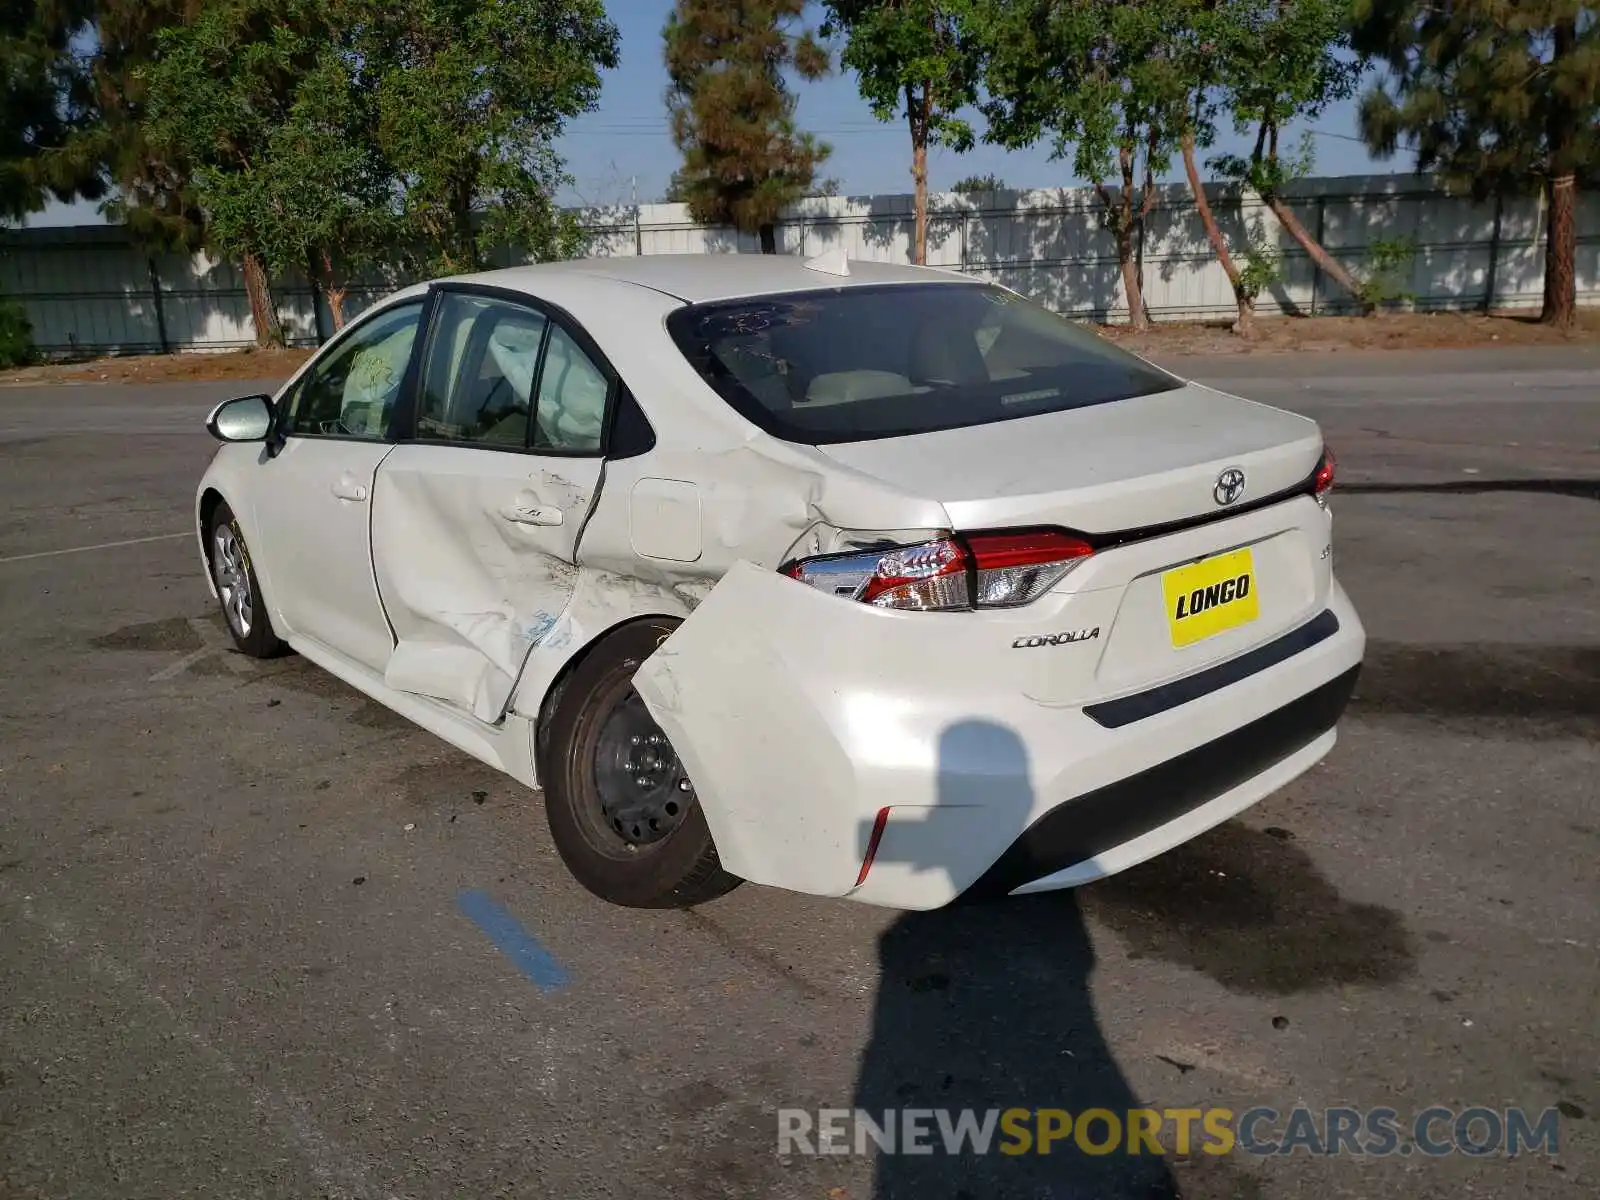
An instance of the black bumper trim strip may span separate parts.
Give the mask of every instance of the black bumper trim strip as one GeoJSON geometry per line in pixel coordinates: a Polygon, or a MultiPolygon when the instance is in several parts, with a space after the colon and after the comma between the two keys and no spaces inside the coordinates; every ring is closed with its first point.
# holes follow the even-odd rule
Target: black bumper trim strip
{"type": "Polygon", "coordinates": [[[1283,662],[1333,636],[1341,628],[1337,616],[1330,610],[1325,610],[1309,622],[1268,643],[1239,656],[1166,684],[1125,697],[1086,706],[1083,712],[1103,727],[1119,728],[1190,702],[1283,662]]]}
{"type": "Polygon", "coordinates": [[[1001,897],[1028,883],[1083,862],[1157,828],[1212,800],[1287,758],[1333,728],[1352,695],[1360,670],[1359,665],[1289,704],[1219,738],[1144,771],[1058,805],[1029,827],[960,898],[966,900],[1001,897]]]}

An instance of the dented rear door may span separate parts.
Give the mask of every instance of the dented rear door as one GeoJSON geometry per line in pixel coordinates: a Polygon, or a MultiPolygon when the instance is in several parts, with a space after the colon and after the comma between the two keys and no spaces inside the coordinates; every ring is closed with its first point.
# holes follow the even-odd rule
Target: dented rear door
{"type": "Polygon", "coordinates": [[[446,702],[490,723],[500,719],[530,650],[548,632],[571,599],[576,579],[575,544],[600,482],[600,459],[549,459],[460,447],[405,445],[396,448],[379,470],[373,510],[373,550],[379,591],[397,640],[385,673],[387,686],[446,702]]]}
{"type": "Polygon", "coordinates": [[[501,720],[530,651],[549,633],[574,594],[576,545],[598,494],[603,473],[602,430],[614,377],[583,349],[577,336],[537,309],[499,296],[450,291],[439,299],[427,349],[412,439],[396,447],[379,468],[372,503],[372,550],[379,593],[397,642],[384,674],[388,687],[441,701],[490,724],[501,720]]]}

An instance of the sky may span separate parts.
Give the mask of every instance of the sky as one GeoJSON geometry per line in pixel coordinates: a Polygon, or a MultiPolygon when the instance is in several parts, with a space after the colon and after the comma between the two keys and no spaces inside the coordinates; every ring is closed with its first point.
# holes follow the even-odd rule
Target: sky
{"type": "MultiPolygon", "coordinates": [[[[598,111],[572,122],[561,145],[575,184],[567,200],[594,204],[631,203],[635,184],[640,202],[659,200],[679,158],[667,128],[664,98],[667,86],[660,36],[673,0],[609,0],[607,8],[621,33],[621,63],[617,70],[607,73],[598,111]]],[[[859,95],[854,75],[836,73],[823,81],[797,84],[797,123],[833,145],[833,153],[821,173],[838,180],[841,193],[856,195],[910,191],[910,141],[903,122],[879,123],[859,95]]],[[[965,155],[939,149],[930,150],[930,187],[941,191],[967,175],[992,173],[1016,188],[1067,186],[1084,181],[1073,178],[1070,162],[1051,162],[1046,145],[1015,153],[981,144],[965,155]]],[[[1366,174],[1410,169],[1405,162],[1374,164],[1357,136],[1354,101],[1325,112],[1317,122],[1315,174],[1324,175],[1366,174]]],[[[1247,149],[1242,139],[1227,131],[1211,153],[1247,149]]],[[[1181,179],[1181,164],[1170,177],[1181,179]]]]}
{"type": "MultiPolygon", "coordinates": [[[[603,205],[659,201],[679,158],[667,126],[661,33],[673,0],[608,0],[607,9],[621,32],[621,64],[605,74],[598,110],[572,122],[559,144],[574,182],[560,198],[566,204],[603,205]]],[[[859,96],[854,75],[837,73],[821,81],[796,85],[798,125],[832,145],[834,151],[821,173],[838,181],[841,194],[901,193],[911,190],[909,139],[903,122],[879,123],[859,96]]],[[[964,156],[936,148],[929,152],[930,188],[941,191],[967,175],[994,173],[1012,188],[1073,186],[1085,182],[1073,176],[1070,161],[1051,162],[1047,145],[1013,153],[981,144],[964,156]]],[[[1357,136],[1354,101],[1328,109],[1316,122],[1314,174],[1328,176],[1407,171],[1408,162],[1374,163],[1357,136]]],[[[99,222],[94,205],[54,206],[28,221],[34,226],[99,222]]],[[[1225,129],[1211,153],[1249,150],[1245,139],[1225,129]]],[[[1168,179],[1181,179],[1181,165],[1175,164],[1168,179]]],[[[1290,140],[1298,137],[1301,129],[1290,127],[1290,140]]]]}

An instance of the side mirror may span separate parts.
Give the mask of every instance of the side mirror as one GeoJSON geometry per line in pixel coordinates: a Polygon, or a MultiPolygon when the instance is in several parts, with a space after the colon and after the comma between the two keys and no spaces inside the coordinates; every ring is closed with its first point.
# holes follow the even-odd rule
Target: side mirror
{"type": "Polygon", "coordinates": [[[251,395],[226,401],[216,407],[207,419],[205,428],[220,441],[234,443],[265,441],[273,429],[274,407],[271,398],[265,395],[251,395]]]}

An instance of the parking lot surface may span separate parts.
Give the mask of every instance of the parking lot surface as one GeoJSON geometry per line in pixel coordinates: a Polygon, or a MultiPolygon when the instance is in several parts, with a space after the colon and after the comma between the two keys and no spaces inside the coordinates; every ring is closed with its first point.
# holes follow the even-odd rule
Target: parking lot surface
{"type": "Polygon", "coordinates": [[[1173,365],[1217,386],[1317,417],[1341,455],[1335,506],[1337,570],[1369,626],[1369,662],[1333,755],[1292,786],[1188,846],[1082,891],[907,915],[747,886],[691,913],[625,911],[597,902],[570,880],[551,847],[538,799],[294,657],[261,664],[234,654],[206,591],[190,526],[193,487],[212,449],[200,419],[234,385],[0,388],[0,1197],[960,1197],[1579,1197],[1600,1193],[1600,369],[1591,351],[1213,359],[1173,365]],[[1559,1108],[1559,1154],[1090,1155],[1064,1142],[1049,1155],[779,1155],[779,1109],[1308,1109],[1559,1108]]]}

